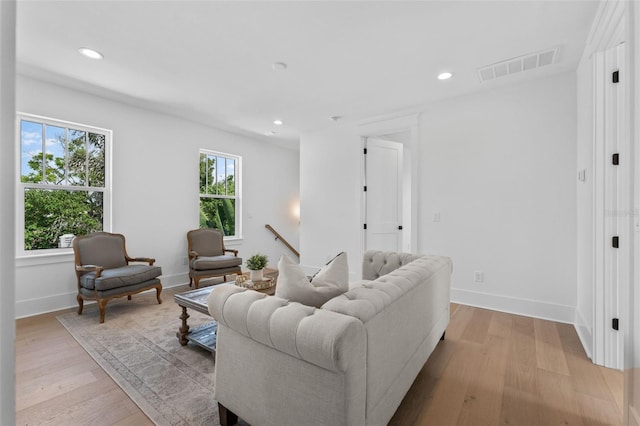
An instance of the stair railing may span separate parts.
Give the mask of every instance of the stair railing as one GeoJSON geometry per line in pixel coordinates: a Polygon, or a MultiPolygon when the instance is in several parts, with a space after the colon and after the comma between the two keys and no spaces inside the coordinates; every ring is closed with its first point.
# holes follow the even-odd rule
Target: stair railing
{"type": "Polygon", "coordinates": [[[271,225],[267,224],[265,226],[268,230],[272,232],[275,237],[275,240],[279,240],[293,253],[298,257],[300,257],[300,255],[298,251],[285,239],[271,226],[271,225]]]}

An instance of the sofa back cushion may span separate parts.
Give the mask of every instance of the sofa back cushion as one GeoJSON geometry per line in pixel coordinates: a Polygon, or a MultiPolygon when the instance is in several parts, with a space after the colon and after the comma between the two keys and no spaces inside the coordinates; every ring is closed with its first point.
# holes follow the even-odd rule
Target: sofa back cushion
{"type": "Polygon", "coordinates": [[[363,261],[362,280],[375,280],[381,276],[385,275],[415,260],[421,256],[419,255],[408,253],[385,252],[376,250],[368,250],[363,257],[363,261]]]}

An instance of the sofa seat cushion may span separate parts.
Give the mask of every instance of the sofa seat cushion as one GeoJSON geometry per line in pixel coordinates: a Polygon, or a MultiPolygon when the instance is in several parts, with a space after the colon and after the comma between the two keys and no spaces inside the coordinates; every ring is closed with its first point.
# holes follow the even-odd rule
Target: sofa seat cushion
{"type": "Polygon", "coordinates": [[[85,274],[81,277],[81,286],[86,289],[102,291],[139,284],[159,277],[162,273],[161,267],[157,266],[141,265],[128,265],[117,268],[103,270],[100,277],[96,279],[96,273],[92,272],[85,274]]]}
{"type": "Polygon", "coordinates": [[[282,256],[278,264],[279,275],[276,290],[276,296],[285,299],[303,304],[309,306],[320,307],[327,301],[347,291],[349,286],[348,279],[348,270],[347,255],[343,252],[326,265],[310,280],[302,269],[286,255],[282,256]]]}
{"type": "Polygon", "coordinates": [[[205,270],[227,268],[238,266],[242,265],[242,259],[231,255],[220,255],[218,256],[202,256],[192,260],[191,267],[195,270],[205,270]]]}

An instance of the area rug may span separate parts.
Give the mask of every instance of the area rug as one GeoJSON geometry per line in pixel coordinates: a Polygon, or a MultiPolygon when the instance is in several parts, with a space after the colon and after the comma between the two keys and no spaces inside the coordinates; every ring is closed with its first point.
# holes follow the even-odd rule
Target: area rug
{"type": "MultiPolygon", "coordinates": [[[[214,357],[208,352],[194,345],[180,346],[176,335],[180,322],[181,309],[173,300],[174,293],[190,290],[186,285],[162,291],[163,304],[158,305],[154,293],[134,295],[130,302],[124,298],[112,301],[107,306],[105,323],[99,325],[99,313],[96,305],[86,305],[81,316],[74,312],[58,316],[58,320],[90,355],[115,381],[156,425],[219,425],[217,405],[213,399],[214,379],[214,357]]],[[[189,310],[189,326],[194,327],[212,321],[211,317],[189,310]]]]}

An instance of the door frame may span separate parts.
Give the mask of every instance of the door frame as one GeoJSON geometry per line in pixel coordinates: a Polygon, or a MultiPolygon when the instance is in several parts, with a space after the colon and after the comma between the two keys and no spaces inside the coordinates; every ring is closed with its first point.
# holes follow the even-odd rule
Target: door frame
{"type": "MultiPolygon", "coordinates": [[[[403,193],[402,197],[403,209],[403,220],[402,251],[414,253],[419,253],[418,238],[419,225],[418,216],[419,197],[418,193],[419,171],[418,165],[419,159],[419,112],[411,115],[378,117],[363,121],[358,124],[358,131],[361,141],[360,152],[364,154],[364,150],[367,138],[380,138],[385,135],[395,133],[408,132],[409,137],[407,142],[401,142],[403,146],[403,193]]],[[[365,223],[366,205],[366,200],[362,189],[361,194],[361,226],[365,223]]],[[[364,188],[365,182],[364,155],[360,164],[361,188],[364,188]]],[[[365,252],[365,230],[361,227],[360,256],[365,252]]]]}
{"type": "Polygon", "coordinates": [[[631,147],[631,99],[628,93],[633,84],[629,57],[631,49],[628,44],[620,60],[620,82],[628,86],[626,90],[618,90],[617,96],[612,96],[611,77],[611,51],[623,43],[629,43],[629,8],[625,2],[602,2],[597,14],[584,53],[592,65],[593,127],[592,133],[593,139],[593,225],[592,230],[593,252],[593,289],[592,361],[597,364],[622,370],[628,361],[631,323],[631,282],[634,278],[633,251],[633,178],[634,170],[633,151],[631,147]],[[611,166],[612,147],[620,154],[620,166],[611,166]],[[610,142],[611,135],[610,126],[617,126],[617,147],[610,142]],[[611,249],[611,238],[614,234],[620,237],[619,249],[611,249]],[[620,328],[618,332],[613,332],[611,322],[614,315],[619,318],[620,328]],[[617,292],[607,285],[612,280],[618,280],[617,292]],[[611,183],[616,180],[617,184],[614,196],[611,183]],[[615,117],[610,114],[615,108],[619,114],[615,117]]]}

